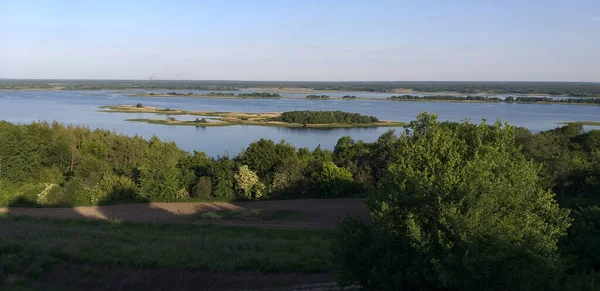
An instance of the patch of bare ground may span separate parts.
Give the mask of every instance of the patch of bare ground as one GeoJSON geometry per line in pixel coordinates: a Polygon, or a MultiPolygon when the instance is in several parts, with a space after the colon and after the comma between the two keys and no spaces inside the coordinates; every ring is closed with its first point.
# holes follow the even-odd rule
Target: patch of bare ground
{"type": "Polygon", "coordinates": [[[336,222],[348,215],[358,216],[367,219],[366,207],[360,199],[348,198],[346,199],[304,199],[245,202],[179,203],[121,204],[117,205],[67,208],[25,208],[13,207],[0,209],[0,213],[6,213],[39,217],[76,218],[101,219],[105,220],[114,219],[137,222],[166,222],[189,223],[211,223],[229,225],[243,225],[265,227],[288,228],[333,228],[336,222]],[[250,210],[260,210],[268,212],[285,211],[288,215],[274,216],[269,220],[257,219],[246,219],[242,217],[238,219],[234,216],[230,219],[223,220],[213,219],[193,219],[200,213],[224,211],[248,211],[250,210]]]}

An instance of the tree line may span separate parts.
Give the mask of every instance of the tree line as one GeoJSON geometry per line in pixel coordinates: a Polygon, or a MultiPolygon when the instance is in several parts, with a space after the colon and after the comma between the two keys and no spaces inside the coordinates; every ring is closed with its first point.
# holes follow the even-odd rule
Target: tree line
{"type": "Polygon", "coordinates": [[[397,95],[386,98],[392,100],[429,100],[452,101],[465,101],[463,100],[471,101],[494,102],[513,102],[534,103],[538,102],[551,103],[561,103],[584,104],[600,104],[600,98],[563,98],[541,97],[520,97],[508,96],[503,99],[497,97],[477,96],[467,96],[445,95],[429,95],[425,96],[405,95],[395,96],[397,95]]]}
{"type": "Polygon", "coordinates": [[[274,120],[292,123],[311,124],[331,124],[335,123],[352,124],[366,124],[379,122],[380,120],[374,116],[370,116],[353,113],[338,111],[293,111],[282,113],[280,117],[274,119],[274,120]]]}
{"type": "Polygon", "coordinates": [[[249,93],[240,93],[238,94],[232,93],[212,92],[208,92],[207,96],[233,96],[244,97],[265,98],[277,98],[281,97],[280,94],[274,93],[259,92],[249,93]]]}

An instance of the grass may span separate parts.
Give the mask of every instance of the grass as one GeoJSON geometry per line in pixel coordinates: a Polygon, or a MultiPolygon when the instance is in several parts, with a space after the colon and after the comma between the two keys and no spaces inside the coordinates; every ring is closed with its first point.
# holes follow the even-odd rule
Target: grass
{"type": "Polygon", "coordinates": [[[558,124],[565,124],[563,125],[573,124],[577,125],[592,126],[600,126],[600,122],[588,121],[574,121],[572,122],[561,122],[558,124]]]}
{"type": "Polygon", "coordinates": [[[268,210],[252,209],[250,210],[227,210],[204,212],[199,212],[185,219],[198,220],[207,220],[220,221],[224,220],[243,221],[262,221],[283,220],[292,218],[297,214],[293,211],[279,210],[268,210]]]}
{"type": "Polygon", "coordinates": [[[3,237],[0,241],[0,274],[6,275],[14,273],[26,274],[34,268],[43,268],[49,262],[117,266],[140,268],[170,268],[192,270],[230,271],[255,271],[269,273],[298,272],[320,272],[330,270],[332,265],[328,242],[331,232],[326,230],[294,230],[206,225],[156,223],[138,223],[118,221],[97,221],[36,218],[22,216],[0,215],[0,233],[3,237]]]}
{"type": "Polygon", "coordinates": [[[214,116],[217,122],[199,123],[201,122],[178,120],[172,117],[165,119],[139,118],[129,119],[126,121],[137,122],[142,122],[151,124],[204,127],[240,125],[263,126],[285,127],[294,128],[317,128],[321,129],[332,128],[376,127],[399,127],[406,126],[408,123],[391,121],[384,121],[369,123],[348,124],[344,123],[320,124],[307,124],[283,122],[274,120],[282,115],[278,112],[262,113],[249,113],[227,112],[199,111],[191,111],[171,109],[168,110],[155,107],[144,107],[140,108],[129,105],[119,105],[117,106],[103,106],[101,112],[118,113],[148,113],[168,115],[184,115],[207,116],[214,116]]]}

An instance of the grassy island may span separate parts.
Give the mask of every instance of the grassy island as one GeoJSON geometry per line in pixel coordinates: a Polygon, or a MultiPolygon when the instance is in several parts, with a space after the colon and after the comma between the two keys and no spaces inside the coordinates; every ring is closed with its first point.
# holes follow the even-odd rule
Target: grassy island
{"type": "Polygon", "coordinates": [[[600,98],[570,98],[556,99],[549,97],[529,97],[525,96],[517,97],[509,96],[503,99],[497,97],[479,96],[440,95],[417,96],[411,95],[401,95],[399,96],[392,96],[382,100],[403,101],[430,102],[489,102],[498,103],[502,102],[507,103],[520,103],[543,104],[560,104],[583,105],[600,105],[600,98]]]}
{"type": "Polygon", "coordinates": [[[139,97],[194,97],[217,98],[236,98],[245,99],[268,98],[281,98],[281,95],[276,93],[257,92],[251,93],[239,93],[239,94],[228,92],[211,92],[204,94],[195,93],[191,92],[183,93],[185,92],[165,92],[163,93],[146,92],[133,94],[130,96],[139,97]]]}
{"type": "Polygon", "coordinates": [[[330,96],[326,95],[308,95],[307,94],[306,99],[330,99],[330,96]]]}
{"type": "Polygon", "coordinates": [[[128,121],[139,122],[143,122],[152,124],[175,125],[204,127],[213,126],[245,125],[268,126],[291,127],[322,128],[378,127],[391,127],[406,126],[405,122],[385,121],[379,120],[376,117],[338,111],[306,111],[253,113],[198,111],[176,110],[176,109],[152,107],[148,106],[119,105],[117,106],[105,106],[99,111],[114,113],[150,113],[160,115],[168,115],[168,118],[146,118],[128,119],[128,121]],[[203,116],[192,121],[179,120],[172,116],[187,115],[203,116]]]}

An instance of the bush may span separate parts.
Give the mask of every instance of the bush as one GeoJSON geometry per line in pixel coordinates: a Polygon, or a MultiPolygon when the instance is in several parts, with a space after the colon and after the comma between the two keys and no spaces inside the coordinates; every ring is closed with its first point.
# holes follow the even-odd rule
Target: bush
{"type": "Polygon", "coordinates": [[[199,179],[193,190],[193,197],[200,198],[208,198],[212,197],[212,181],[210,177],[208,176],[203,176],[199,178],[199,179]]]}
{"type": "Polygon", "coordinates": [[[142,103],[137,103],[136,106],[138,108],[143,108],[144,106],[143,107],[142,103]]]}
{"type": "Polygon", "coordinates": [[[322,171],[313,174],[317,188],[321,192],[317,195],[327,198],[334,197],[346,196],[352,192],[353,184],[353,180],[352,173],[347,169],[338,167],[332,162],[324,162],[322,171]]]}
{"type": "Polygon", "coordinates": [[[137,193],[137,189],[135,183],[130,178],[116,175],[111,172],[106,172],[102,179],[91,191],[91,203],[95,205],[99,205],[112,202],[125,201],[133,201],[138,200],[137,193]]]}
{"type": "Polygon", "coordinates": [[[248,199],[254,198],[258,198],[262,195],[261,188],[264,190],[264,186],[255,188],[255,186],[259,181],[259,179],[255,172],[251,171],[246,165],[241,165],[238,169],[237,173],[234,176],[236,184],[237,189],[241,192],[241,197],[248,199]]]}
{"type": "Polygon", "coordinates": [[[421,114],[416,121],[411,122],[405,133],[397,142],[397,146],[370,199],[369,212],[373,222],[367,226],[349,218],[339,226],[334,252],[339,268],[340,283],[344,285],[356,281],[368,290],[542,290],[551,288],[563,270],[557,249],[557,240],[564,235],[569,222],[568,211],[559,208],[551,192],[544,189],[538,176],[539,167],[523,157],[515,143],[516,128],[498,123],[491,126],[484,123],[477,125],[466,122],[449,126],[439,122],[436,115],[421,114]]]}

